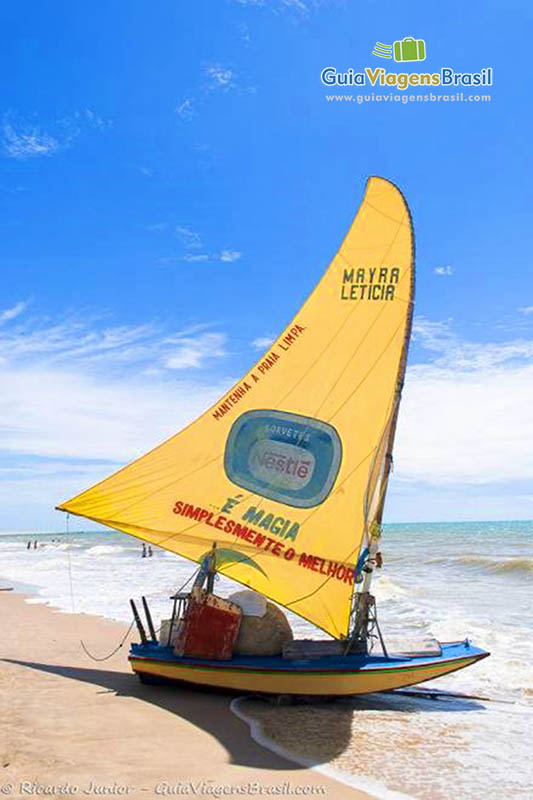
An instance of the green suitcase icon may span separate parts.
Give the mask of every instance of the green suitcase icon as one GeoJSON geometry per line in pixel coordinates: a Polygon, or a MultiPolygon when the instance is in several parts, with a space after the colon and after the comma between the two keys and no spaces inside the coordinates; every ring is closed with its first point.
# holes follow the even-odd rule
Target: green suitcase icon
{"type": "Polygon", "coordinates": [[[394,60],[398,62],[409,61],[423,61],[426,57],[426,49],[424,40],[416,40],[411,37],[407,37],[402,40],[396,41],[394,43],[394,60]]]}

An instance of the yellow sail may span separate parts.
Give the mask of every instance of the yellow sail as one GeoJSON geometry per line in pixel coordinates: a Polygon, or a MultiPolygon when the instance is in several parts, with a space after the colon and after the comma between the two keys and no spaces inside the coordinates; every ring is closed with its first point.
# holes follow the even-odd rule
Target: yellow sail
{"type": "Polygon", "coordinates": [[[198,562],[217,543],[217,569],[231,578],[257,590],[338,638],[347,635],[356,562],[368,525],[381,514],[388,473],[388,457],[393,439],[411,321],[414,278],[412,230],[408,208],[399,190],[385,179],[374,177],[368,181],[363,202],[339,250],[317,287],[286,329],[251,370],[211,408],[181,432],[87,491],[60,505],[59,509],[97,521],[198,562]]]}

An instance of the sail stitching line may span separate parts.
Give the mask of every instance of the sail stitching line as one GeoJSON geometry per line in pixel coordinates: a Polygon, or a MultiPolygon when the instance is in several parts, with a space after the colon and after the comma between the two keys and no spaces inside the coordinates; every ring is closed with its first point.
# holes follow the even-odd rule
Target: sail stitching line
{"type": "MultiPolygon", "coordinates": [[[[371,203],[367,201],[367,205],[382,216],[400,225],[400,226],[409,227],[403,220],[405,219],[399,220],[389,215],[382,211],[371,203]]],[[[404,219],[405,217],[405,211],[404,213],[404,219]]]]}
{"type": "Polygon", "coordinates": [[[403,322],[398,325],[393,334],[379,355],[360,382],[348,396],[328,418],[328,422],[332,420],[357,392],[366,381],[376,366],[388,349],[394,339],[403,327],[403,322]]]}
{"type": "MultiPolygon", "coordinates": [[[[378,446],[377,448],[373,448],[371,452],[366,456],[364,460],[357,465],[342,482],[339,486],[343,485],[354,473],[369,457],[373,453],[379,448],[390,422],[390,413],[392,410],[389,402],[389,412],[387,415],[387,419],[381,434],[378,446]]],[[[328,576],[324,581],[309,594],[293,600],[290,604],[298,603],[312,596],[321,590],[332,578],[332,576],[328,576]]],[[[349,559],[361,548],[361,541],[359,544],[350,551],[346,557],[340,563],[349,563],[349,559]]]]}
{"type": "MultiPolygon", "coordinates": [[[[340,333],[343,328],[355,313],[362,307],[358,303],[348,314],[342,323],[321,352],[295,385],[283,396],[279,402],[283,402],[295,389],[316,365],[340,333]]],[[[384,261],[387,257],[396,241],[400,231],[400,226],[399,226],[386,249],[379,266],[383,266],[384,261]]],[[[359,350],[371,330],[387,306],[383,305],[359,344],[354,354],[359,350]]],[[[349,267],[353,267],[342,252],[342,245],[337,254],[337,256],[349,267]]],[[[323,404],[323,402],[315,413],[315,417],[323,404]]]]}
{"type": "MultiPolygon", "coordinates": [[[[361,340],[358,346],[351,355],[330,389],[330,393],[335,388],[364,343],[374,326],[385,309],[384,305],[376,317],[361,340]]],[[[315,413],[316,417],[328,398],[326,397],[318,407],[315,413]]],[[[400,282],[401,284],[405,278],[405,274],[400,282]]]]}
{"type": "MultiPolygon", "coordinates": [[[[387,306],[383,305],[371,324],[355,351],[348,360],[334,385],[336,385],[344,373],[352,359],[359,350],[377,321],[387,306]]],[[[401,222],[385,251],[381,259],[380,267],[382,267],[386,258],[389,254],[397,239],[401,228],[401,222]]],[[[341,252],[342,247],[337,254],[348,267],[353,267],[341,252]]],[[[320,356],[327,350],[340,331],[340,327],[337,332],[332,338],[320,356]]],[[[314,414],[317,415],[327,399],[325,397],[314,414]]],[[[361,307],[359,303],[349,314],[346,320],[361,307]]],[[[377,209],[369,203],[367,204],[377,211],[377,209]]],[[[312,369],[316,363],[315,361],[309,369],[312,369]]],[[[404,275],[401,282],[403,282],[405,275],[404,275]]]]}

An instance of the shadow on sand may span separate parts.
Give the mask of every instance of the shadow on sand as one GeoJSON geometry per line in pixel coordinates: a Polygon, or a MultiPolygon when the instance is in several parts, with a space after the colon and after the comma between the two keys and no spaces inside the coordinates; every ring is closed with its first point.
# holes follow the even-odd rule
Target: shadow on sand
{"type": "MultiPolygon", "coordinates": [[[[189,722],[218,740],[225,748],[233,764],[260,769],[299,770],[303,767],[261,747],[250,737],[248,725],[230,712],[230,703],[237,695],[211,691],[196,690],[174,685],[149,686],[140,684],[134,676],[127,672],[39,663],[6,658],[0,661],[102,687],[102,692],[111,692],[118,696],[129,697],[154,705],[189,722]]],[[[317,765],[328,762],[345,751],[352,736],[354,716],[360,711],[368,710],[393,711],[409,714],[437,711],[462,712],[481,709],[483,705],[475,701],[461,698],[431,699],[385,694],[348,698],[341,698],[327,702],[319,700],[280,707],[280,712],[298,715],[298,735],[302,740],[315,735],[320,724],[319,715],[324,715],[324,722],[334,714],[335,726],[326,726],[327,734],[324,738],[323,753],[312,761],[317,765]],[[305,709],[310,713],[300,713],[305,709]],[[309,730],[305,729],[309,720],[309,730]]],[[[264,698],[248,696],[255,707],[260,702],[261,717],[265,711],[275,715],[277,709],[276,704],[264,698]]],[[[240,710],[247,713],[248,702],[240,703],[240,710]]]]}

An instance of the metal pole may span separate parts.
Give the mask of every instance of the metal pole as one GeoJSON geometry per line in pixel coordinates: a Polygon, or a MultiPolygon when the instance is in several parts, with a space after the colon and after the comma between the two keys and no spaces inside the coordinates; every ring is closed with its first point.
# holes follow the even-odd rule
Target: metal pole
{"type": "Polygon", "coordinates": [[[147,622],[148,628],[151,638],[154,643],[157,643],[157,639],[151,615],[148,606],[145,596],[142,596],[142,601],[145,614],[147,622]]]}
{"type": "Polygon", "coordinates": [[[213,542],[212,551],[209,558],[209,563],[207,577],[207,592],[211,594],[213,593],[215,577],[216,573],[215,565],[216,561],[216,542],[213,542]]]}
{"type": "Polygon", "coordinates": [[[175,595],[174,597],[172,615],[168,633],[167,646],[170,646],[173,629],[176,615],[176,608],[178,600],[175,595]]]}
{"type": "Polygon", "coordinates": [[[143,645],[147,644],[148,642],[145,631],[143,626],[135,604],[133,600],[134,599],[130,599],[130,603],[132,610],[135,622],[136,623],[140,638],[143,645]]]}

